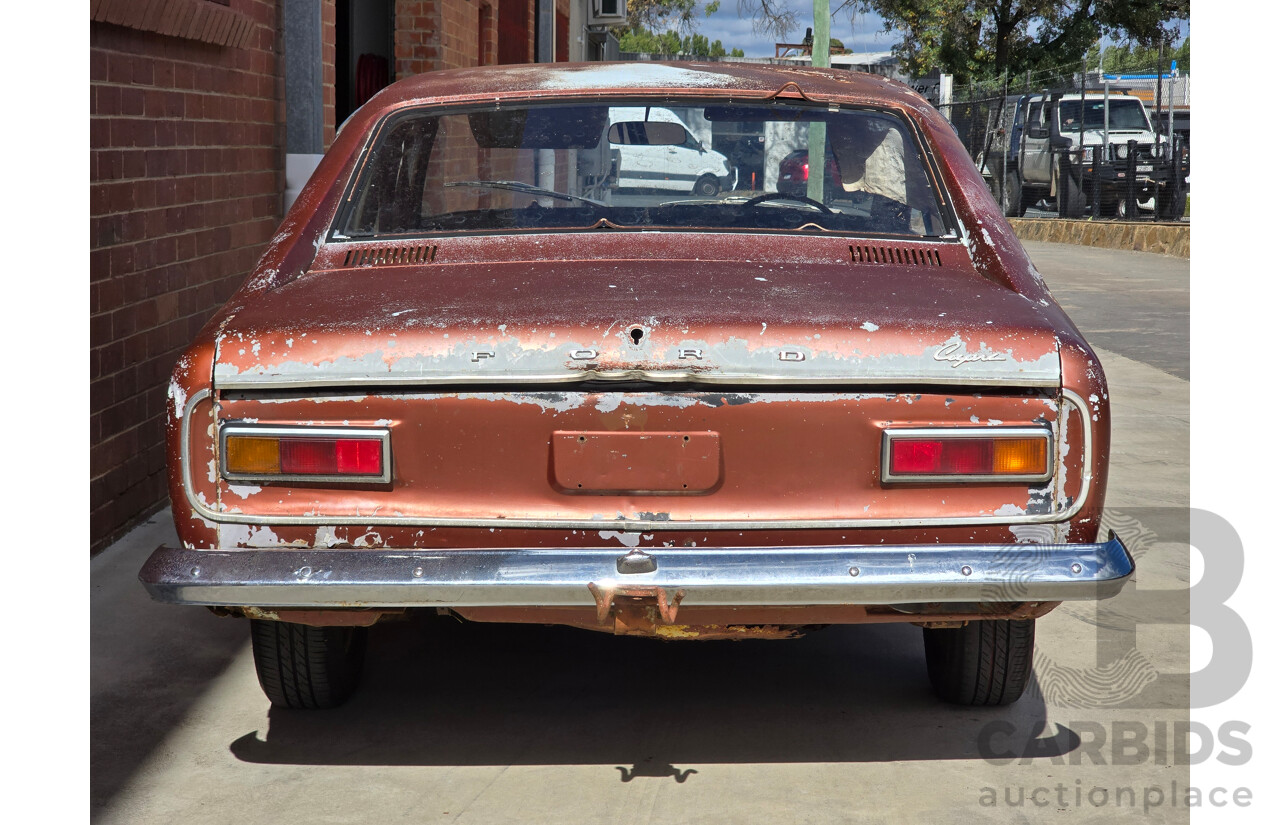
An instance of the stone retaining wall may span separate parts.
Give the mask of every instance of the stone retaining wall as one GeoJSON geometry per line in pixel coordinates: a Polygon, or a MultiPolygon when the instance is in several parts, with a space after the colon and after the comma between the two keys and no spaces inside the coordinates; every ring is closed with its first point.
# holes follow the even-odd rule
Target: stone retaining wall
{"type": "Polygon", "coordinates": [[[1044,219],[1012,218],[1008,219],[1019,239],[1049,242],[1078,244],[1104,248],[1124,249],[1185,257],[1190,256],[1190,225],[1185,223],[1161,223],[1044,219]]]}

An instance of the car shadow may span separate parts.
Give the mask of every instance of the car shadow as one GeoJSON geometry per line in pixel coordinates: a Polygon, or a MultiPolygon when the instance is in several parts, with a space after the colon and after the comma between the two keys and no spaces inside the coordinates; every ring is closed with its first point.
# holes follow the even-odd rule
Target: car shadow
{"type": "Polygon", "coordinates": [[[1045,728],[1045,707],[1039,691],[1030,688],[1018,703],[1004,708],[968,708],[943,704],[930,694],[919,629],[909,625],[836,626],[790,641],[665,642],[640,638],[620,638],[564,627],[474,624],[433,616],[373,628],[363,687],[343,708],[320,712],[271,709],[267,730],[247,732],[229,744],[234,757],[249,763],[324,765],[470,765],[595,764],[616,766],[624,783],[637,776],[671,776],[681,783],[691,775],[683,765],[713,763],[871,762],[981,758],[994,721],[1034,735],[1031,746],[1037,756],[1061,755],[1078,746],[1080,739],[1064,727],[1048,740],[1035,733],[1045,728]]]}
{"type": "Polygon", "coordinates": [[[168,512],[161,511],[91,562],[90,607],[90,815],[97,818],[174,731],[180,729],[211,683],[222,676],[247,647],[247,626],[242,622],[214,617],[203,609],[181,608],[152,601],[138,582],[138,570],[156,546],[178,542],[168,512]]]}

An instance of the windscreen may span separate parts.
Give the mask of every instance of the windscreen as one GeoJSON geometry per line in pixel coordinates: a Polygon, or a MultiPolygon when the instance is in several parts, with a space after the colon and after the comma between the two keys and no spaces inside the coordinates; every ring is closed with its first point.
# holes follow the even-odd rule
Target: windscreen
{"type": "Polygon", "coordinates": [[[586,104],[412,110],[383,122],[335,223],[333,237],[338,240],[410,235],[601,229],[693,229],[941,236],[951,231],[915,134],[895,113],[871,109],[840,110],[783,104],[729,105],[713,102],[683,106],[605,100],[586,104]]]}
{"type": "MultiPolygon", "coordinates": [[[[1089,130],[1104,130],[1104,122],[1109,119],[1108,130],[1113,131],[1136,130],[1149,131],[1150,127],[1141,102],[1137,99],[1112,98],[1108,103],[1101,99],[1086,99],[1084,103],[1084,129],[1089,130]],[[1105,117],[1103,109],[1109,109],[1105,117]]],[[[1064,133],[1080,128],[1081,107],[1079,99],[1059,101],[1060,130],[1064,133]]]]}

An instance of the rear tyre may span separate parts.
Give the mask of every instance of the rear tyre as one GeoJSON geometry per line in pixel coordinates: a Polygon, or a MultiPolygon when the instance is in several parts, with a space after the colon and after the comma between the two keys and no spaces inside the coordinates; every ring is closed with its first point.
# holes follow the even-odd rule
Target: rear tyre
{"type": "Polygon", "coordinates": [[[1166,186],[1159,189],[1156,196],[1156,205],[1157,215],[1160,219],[1173,221],[1180,220],[1182,216],[1183,199],[1175,197],[1175,193],[1171,187],[1166,186]]]}
{"type": "Polygon", "coordinates": [[[295,709],[325,709],[339,706],[349,698],[359,683],[366,648],[367,627],[318,627],[279,621],[251,620],[251,637],[255,666],[261,688],[274,706],[295,709]]]}
{"type": "Polygon", "coordinates": [[[1064,157],[1061,162],[1058,183],[1058,198],[1060,217],[1069,218],[1082,218],[1085,211],[1085,197],[1081,177],[1083,172],[1064,157]]]}
{"type": "Polygon", "coordinates": [[[715,176],[707,174],[698,179],[694,186],[693,194],[704,197],[714,197],[719,193],[720,189],[719,181],[715,176]]]}
{"type": "Polygon", "coordinates": [[[1007,217],[1023,217],[1028,205],[1023,195],[1023,188],[1021,178],[1016,171],[1010,170],[1005,176],[1002,198],[1002,212],[1007,217]]]}
{"type": "Polygon", "coordinates": [[[1099,217],[1104,218],[1115,218],[1120,214],[1123,197],[1119,196],[1112,190],[1103,186],[1099,199],[1099,217]]]}
{"type": "Polygon", "coordinates": [[[991,706],[1011,704],[1022,695],[1030,678],[1034,640],[1034,619],[1024,620],[991,620],[971,621],[959,628],[925,628],[924,635],[926,660],[929,677],[935,694],[944,701],[971,706],[991,706]]]}

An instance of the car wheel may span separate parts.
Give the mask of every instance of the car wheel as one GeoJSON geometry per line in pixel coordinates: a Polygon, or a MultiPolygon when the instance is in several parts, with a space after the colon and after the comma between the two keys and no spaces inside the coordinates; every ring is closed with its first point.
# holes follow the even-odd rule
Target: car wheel
{"type": "Polygon", "coordinates": [[[713,197],[719,193],[720,187],[719,181],[715,176],[707,174],[701,177],[695,184],[693,191],[694,194],[704,197],[713,197]]]}
{"type": "Polygon", "coordinates": [[[1001,205],[1003,214],[1007,217],[1021,217],[1025,214],[1028,204],[1023,196],[1023,189],[1021,179],[1016,171],[1012,170],[1006,173],[1002,195],[1003,201],[1001,205]]]}
{"type": "Polygon", "coordinates": [[[1031,675],[1034,638],[1034,620],[989,620],[971,621],[959,628],[927,628],[923,631],[928,674],[935,694],[943,700],[958,704],[975,706],[1006,705],[1016,701],[1022,695],[1031,675]]]}
{"type": "Polygon", "coordinates": [[[1069,218],[1082,218],[1085,210],[1084,190],[1081,182],[1082,170],[1076,167],[1067,159],[1063,158],[1060,165],[1060,171],[1058,179],[1058,200],[1060,217],[1069,218]]]}
{"type": "Polygon", "coordinates": [[[1123,196],[1104,186],[1099,195],[1099,217],[1104,218],[1116,218],[1120,213],[1123,202],[1123,196]]]}
{"type": "Polygon", "coordinates": [[[349,698],[359,683],[365,653],[367,627],[317,627],[287,622],[251,619],[252,648],[256,670],[261,688],[274,706],[297,709],[321,709],[337,707],[349,698]]]}
{"type": "Polygon", "coordinates": [[[1162,187],[1158,192],[1156,198],[1156,208],[1158,219],[1174,221],[1180,220],[1182,216],[1181,211],[1178,207],[1183,205],[1183,200],[1174,198],[1175,194],[1170,187],[1162,187]]]}

